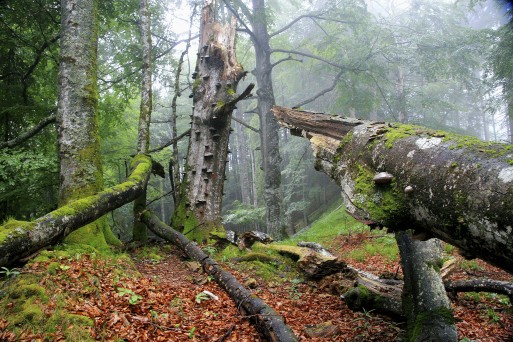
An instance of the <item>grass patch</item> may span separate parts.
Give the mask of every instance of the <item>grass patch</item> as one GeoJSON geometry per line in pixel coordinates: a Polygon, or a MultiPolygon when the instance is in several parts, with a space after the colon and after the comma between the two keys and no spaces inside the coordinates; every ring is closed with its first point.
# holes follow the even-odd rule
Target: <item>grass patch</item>
{"type": "Polygon", "coordinates": [[[321,217],[312,223],[310,227],[286,240],[279,242],[280,244],[295,245],[300,241],[309,241],[321,243],[325,246],[330,247],[333,240],[336,236],[347,234],[363,229],[364,225],[351,217],[346,212],[340,200],[331,205],[321,217]]]}
{"type": "MultiPolygon", "coordinates": [[[[379,238],[374,238],[367,241],[360,247],[354,250],[349,253],[348,257],[355,260],[359,262],[363,262],[369,257],[377,255],[381,255],[382,256],[390,261],[394,261],[398,260],[399,252],[397,244],[393,235],[389,234],[379,238]]],[[[381,231],[377,233],[382,234],[381,231]]]]}

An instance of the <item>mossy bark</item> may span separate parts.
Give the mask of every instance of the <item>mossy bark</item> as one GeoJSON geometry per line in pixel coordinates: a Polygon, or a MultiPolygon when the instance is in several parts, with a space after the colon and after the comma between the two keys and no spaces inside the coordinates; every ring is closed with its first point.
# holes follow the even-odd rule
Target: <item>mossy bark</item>
{"type": "MultiPolygon", "coordinates": [[[[137,155],[132,162],[132,172],[125,182],[108,189],[102,191],[97,194],[72,201],[56,210],[32,222],[16,221],[12,220],[0,227],[0,267],[9,265],[37,251],[43,247],[51,245],[71,232],[96,220],[108,212],[134,200],[141,194],[151,172],[151,160],[148,156],[137,155]]],[[[86,235],[76,236],[76,242],[87,243],[91,241],[88,228],[83,230],[86,235]]],[[[96,225],[91,229],[101,229],[98,233],[103,232],[103,238],[115,238],[105,233],[105,226],[96,225]]]]}
{"type": "MultiPolygon", "coordinates": [[[[151,30],[149,4],[147,0],[139,0],[139,25],[142,50],[143,54],[142,59],[142,73],[141,96],[137,150],[138,153],[148,153],[150,141],[150,125],[152,109],[152,81],[151,58],[151,30]]],[[[147,241],[147,230],[145,225],[137,219],[146,206],[146,190],[142,195],[134,201],[134,209],[133,240],[138,241],[147,241]]]]}
{"type": "Polygon", "coordinates": [[[235,37],[235,21],[225,24],[216,21],[214,12],[216,8],[212,0],[205,0],[201,20],[198,59],[194,76],[193,101],[194,105],[191,123],[191,130],[184,177],[181,187],[186,188],[185,194],[177,205],[173,220],[173,226],[183,231],[190,237],[197,241],[207,240],[211,231],[222,229],[221,218],[221,208],[226,168],[232,111],[237,101],[242,98],[234,93],[238,83],[244,74],[241,66],[235,59],[234,41],[235,37]]]}
{"type": "MultiPolygon", "coordinates": [[[[98,33],[97,0],[64,0],[62,4],[61,29],[61,47],[59,77],[59,94],[57,118],[60,171],[60,182],[59,205],[63,206],[78,199],[95,194],[103,188],[103,174],[101,160],[97,109],[98,103],[97,74],[97,49],[98,33]]],[[[115,242],[104,218],[100,219],[70,236],[66,243],[85,243],[90,242],[100,249],[109,249],[104,232],[107,232],[109,242],[115,242]]]]}
{"type": "Polygon", "coordinates": [[[442,242],[434,238],[427,241],[414,241],[410,231],[396,233],[396,238],[399,248],[404,277],[402,300],[403,311],[407,320],[408,341],[458,341],[454,318],[451,305],[446,293],[440,273],[440,269],[442,265],[442,242]]]}
{"type": "Polygon", "coordinates": [[[438,238],[456,246],[468,256],[479,257],[509,271],[513,271],[513,167],[509,162],[513,157],[513,145],[483,142],[475,138],[457,135],[416,126],[357,120],[335,116],[274,107],[274,112],[281,125],[291,129],[293,134],[301,135],[309,139],[316,157],[316,167],[332,177],[341,187],[346,198],[346,207],[348,212],[371,226],[384,226],[392,230],[401,231],[407,228],[438,238]],[[389,183],[382,184],[375,183],[373,176],[382,171],[390,173],[393,177],[389,183]]]}

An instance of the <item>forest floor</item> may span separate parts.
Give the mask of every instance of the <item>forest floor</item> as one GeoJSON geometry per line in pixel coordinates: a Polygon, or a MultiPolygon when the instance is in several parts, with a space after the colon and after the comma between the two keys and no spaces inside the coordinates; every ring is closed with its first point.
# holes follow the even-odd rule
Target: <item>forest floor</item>
{"type": "MultiPolygon", "coordinates": [[[[127,258],[107,259],[88,254],[78,254],[73,257],[59,258],[57,265],[54,259],[32,262],[21,270],[23,276],[38,276],[38,285],[9,295],[0,309],[0,341],[82,341],[88,335],[99,341],[262,341],[258,333],[250,323],[250,318],[241,314],[234,303],[216,283],[202,272],[198,264],[191,261],[177,248],[163,242],[133,250],[127,258]],[[41,291],[37,286],[44,288],[47,294],[36,301],[43,310],[21,318],[16,315],[14,298],[28,298],[28,293],[41,291]],[[16,322],[17,317],[21,320],[32,322],[32,326],[16,322]],[[59,324],[48,327],[57,315],[59,324]],[[215,299],[204,293],[205,289],[219,298],[215,299]],[[40,313],[42,320],[35,319],[40,313]]],[[[278,263],[238,262],[236,256],[242,254],[233,246],[224,251],[218,251],[211,247],[205,247],[225,269],[231,272],[256,295],[281,314],[300,340],[317,341],[399,341],[404,335],[405,324],[372,312],[352,312],[339,296],[324,292],[315,281],[306,280],[297,270],[295,263],[287,258],[281,258],[278,263]],[[311,337],[310,331],[323,323],[329,333],[324,337],[311,337]]],[[[506,297],[492,294],[463,293],[452,302],[460,341],[513,341],[513,316],[511,305],[506,297]]],[[[375,233],[363,229],[344,235],[338,235],[322,242],[334,253],[342,257],[348,264],[379,276],[401,275],[398,258],[393,254],[377,253],[371,248],[376,240],[394,241],[381,232],[375,233]]],[[[465,261],[452,249],[445,249],[461,261],[449,279],[487,278],[508,281],[512,281],[511,275],[479,260],[465,261]]]]}

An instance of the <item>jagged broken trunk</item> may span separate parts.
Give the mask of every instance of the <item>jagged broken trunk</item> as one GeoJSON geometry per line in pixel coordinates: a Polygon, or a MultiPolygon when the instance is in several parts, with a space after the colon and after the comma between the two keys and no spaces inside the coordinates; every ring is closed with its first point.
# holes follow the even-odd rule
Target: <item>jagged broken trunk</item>
{"type": "Polygon", "coordinates": [[[214,21],[214,6],[212,0],[205,0],[202,13],[198,57],[196,69],[193,75],[194,80],[193,93],[193,110],[189,145],[184,178],[182,186],[186,188],[186,195],[178,205],[173,218],[173,225],[195,240],[204,240],[210,231],[220,226],[220,214],[228,150],[232,112],[237,101],[248,93],[237,97],[236,90],[237,84],[244,74],[241,66],[236,62],[234,49],[235,27],[234,19],[228,25],[214,21]]]}
{"type": "Polygon", "coordinates": [[[273,111],[281,125],[291,129],[292,133],[306,137],[310,140],[316,159],[316,167],[329,175],[340,185],[347,200],[347,212],[372,226],[384,226],[393,230],[413,229],[416,234],[436,237],[457,246],[465,256],[479,257],[508,271],[513,272],[513,145],[482,142],[477,139],[410,125],[365,121],[278,107],[274,107],[273,111]]]}

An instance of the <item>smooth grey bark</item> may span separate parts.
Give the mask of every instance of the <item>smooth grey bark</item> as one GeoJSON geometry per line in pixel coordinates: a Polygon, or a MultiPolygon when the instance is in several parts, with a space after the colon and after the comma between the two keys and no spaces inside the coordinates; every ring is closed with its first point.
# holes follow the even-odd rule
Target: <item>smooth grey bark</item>
{"type": "Polygon", "coordinates": [[[258,113],[260,117],[260,127],[261,147],[263,162],[264,178],[264,199],[266,206],[266,232],[278,240],[282,237],[281,224],[281,194],[280,190],[281,180],[281,172],[280,170],[281,158],[279,151],[279,127],[271,111],[272,107],[275,103],[274,93],[272,81],[272,66],[270,58],[271,52],[269,41],[269,35],[267,28],[265,0],[252,0],[252,14],[251,19],[252,33],[251,38],[254,46],[256,62],[255,74],[257,79],[258,113]]]}
{"type": "Polygon", "coordinates": [[[183,183],[187,188],[186,194],[177,205],[173,219],[173,226],[183,230],[192,238],[196,240],[203,240],[208,238],[210,231],[221,226],[221,208],[227,158],[232,112],[237,102],[250,95],[253,84],[240,95],[236,94],[237,84],[244,74],[242,66],[236,62],[234,46],[235,38],[235,19],[225,25],[215,20],[215,3],[211,0],[205,0],[201,17],[199,47],[197,65],[193,76],[194,80],[193,95],[193,109],[190,138],[185,169],[185,178],[183,183]]]}
{"type": "Polygon", "coordinates": [[[513,165],[513,145],[483,142],[474,138],[457,135],[416,126],[365,121],[275,107],[274,111],[280,123],[294,133],[309,138],[316,160],[316,167],[326,173],[339,184],[348,200],[347,212],[372,226],[384,226],[392,230],[399,231],[409,228],[421,233],[441,239],[455,246],[468,257],[479,257],[508,271],[513,272],[513,165]],[[374,178],[379,172],[387,172],[393,176],[389,183],[377,184],[374,178]]]}
{"type": "Polygon", "coordinates": [[[396,238],[399,248],[404,277],[402,297],[403,308],[407,321],[408,341],[458,341],[457,331],[455,326],[453,312],[439,271],[442,264],[442,244],[440,240],[432,239],[425,241],[414,241],[410,231],[396,232],[396,238]]]}
{"type": "MultiPolygon", "coordinates": [[[[138,130],[137,153],[142,154],[148,153],[150,141],[150,125],[152,109],[152,81],[151,58],[151,26],[148,0],[139,0],[139,26],[142,51],[142,76],[141,93],[140,112],[138,130]]],[[[138,241],[147,241],[147,231],[146,226],[137,219],[146,206],[146,190],[142,195],[134,201],[134,205],[133,210],[134,214],[133,233],[133,240],[138,241]]]]}

